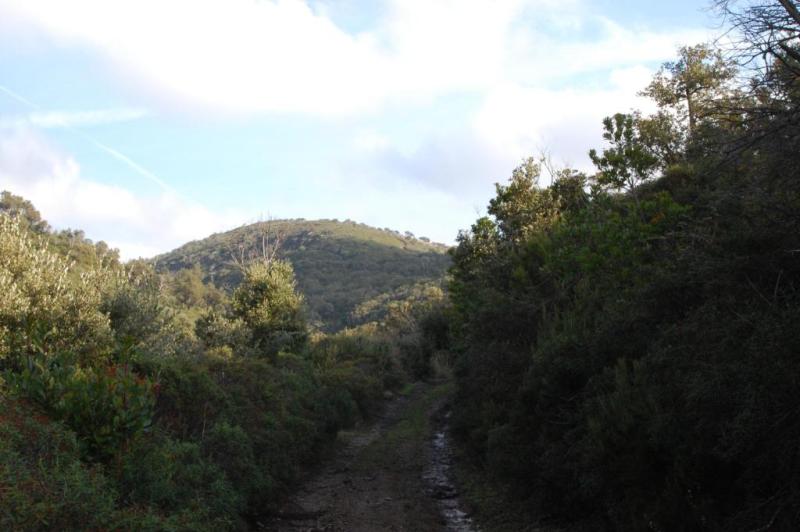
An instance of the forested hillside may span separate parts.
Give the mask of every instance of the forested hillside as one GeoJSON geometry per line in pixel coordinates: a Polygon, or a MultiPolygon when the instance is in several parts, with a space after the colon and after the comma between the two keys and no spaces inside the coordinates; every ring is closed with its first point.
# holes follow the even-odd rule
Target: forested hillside
{"type": "Polygon", "coordinates": [[[425,237],[419,238],[387,229],[377,229],[351,221],[319,220],[277,220],[249,225],[187,244],[154,260],[158,270],[175,272],[197,266],[201,269],[204,279],[222,289],[230,291],[241,281],[242,271],[238,264],[243,260],[262,255],[267,248],[277,247],[277,257],[288,260],[294,268],[299,288],[306,298],[311,323],[320,329],[330,331],[367,322],[357,307],[373,299],[369,322],[385,317],[388,301],[399,299],[392,293],[402,292],[404,296],[420,284],[440,285],[450,261],[444,245],[431,243],[425,237]],[[375,300],[384,302],[378,310],[375,305],[375,300]]]}

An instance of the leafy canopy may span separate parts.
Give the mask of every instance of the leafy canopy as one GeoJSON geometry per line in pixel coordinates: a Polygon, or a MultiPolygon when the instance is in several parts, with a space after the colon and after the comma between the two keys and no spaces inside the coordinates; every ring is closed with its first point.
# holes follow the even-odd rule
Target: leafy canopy
{"type": "Polygon", "coordinates": [[[232,306],[234,316],[241,319],[252,331],[253,345],[272,354],[282,349],[295,350],[303,346],[307,337],[307,331],[302,296],[297,292],[294,274],[291,264],[283,260],[256,261],[245,267],[243,281],[233,293],[232,306]]]}

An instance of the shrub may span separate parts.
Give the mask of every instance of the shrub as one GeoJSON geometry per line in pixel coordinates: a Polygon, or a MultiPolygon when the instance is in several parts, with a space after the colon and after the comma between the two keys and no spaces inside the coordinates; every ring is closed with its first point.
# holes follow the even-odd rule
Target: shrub
{"type": "Polygon", "coordinates": [[[110,528],[114,524],[116,496],[114,487],[99,466],[88,466],[81,462],[78,443],[74,435],[59,424],[51,421],[40,412],[16,400],[0,397],[0,500],[0,528],[7,530],[69,530],[110,528]]]}
{"type": "Polygon", "coordinates": [[[233,294],[232,307],[235,316],[242,319],[252,332],[252,342],[256,348],[271,356],[282,350],[296,352],[304,346],[307,339],[307,332],[302,297],[297,292],[293,269],[288,262],[273,260],[268,262],[255,262],[245,267],[244,278],[233,294]]]}
{"type": "Polygon", "coordinates": [[[150,427],[155,400],[154,387],[152,383],[133,372],[128,364],[110,364],[101,368],[83,367],[76,365],[72,356],[61,353],[53,356],[43,355],[27,357],[26,368],[19,372],[7,373],[6,380],[12,393],[35,402],[53,418],[62,421],[76,433],[83,449],[90,456],[100,459],[106,459],[122,451],[128,443],[150,427]]]}
{"type": "Polygon", "coordinates": [[[19,221],[0,214],[0,292],[3,296],[0,300],[0,364],[6,367],[19,367],[23,355],[34,353],[34,342],[41,343],[47,353],[71,351],[82,361],[90,363],[106,354],[112,342],[111,330],[108,318],[100,309],[101,295],[101,279],[98,273],[88,272],[75,279],[69,275],[69,263],[48,249],[45,238],[31,232],[19,221]]]}

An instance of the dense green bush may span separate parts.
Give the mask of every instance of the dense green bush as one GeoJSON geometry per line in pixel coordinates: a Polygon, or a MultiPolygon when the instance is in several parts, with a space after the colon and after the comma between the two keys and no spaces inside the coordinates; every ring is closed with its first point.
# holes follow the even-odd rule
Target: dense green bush
{"type": "Polygon", "coordinates": [[[144,508],[148,514],[161,517],[159,525],[153,529],[198,530],[239,529],[246,527],[243,518],[245,507],[244,495],[227,476],[223,468],[207,455],[198,443],[189,441],[180,441],[163,434],[156,433],[150,438],[138,440],[116,465],[114,471],[125,513],[144,508]]]}
{"type": "MultiPolygon", "coordinates": [[[[705,95],[703,114],[695,115],[693,132],[665,114],[656,119],[619,116],[606,122],[610,148],[594,158],[601,172],[587,179],[565,170],[549,188],[538,187],[538,170],[527,161],[490,202],[489,213],[458,238],[450,289],[457,347],[454,429],[471,457],[543,517],[596,530],[794,530],[800,527],[800,471],[794,465],[800,439],[796,387],[800,373],[796,321],[800,311],[800,261],[800,205],[797,125],[785,121],[794,103],[771,111],[748,99],[737,104],[754,108],[752,115],[731,120],[723,113],[731,95],[705,95]],[[590,184],[581,194],[565,177],[590,184]],[[782,134],[770,133],[773,121],[782,123],[782,134]],[[670,135],[680,129],[680,143],[670,135]]],[[[703,75],[705,66],[694,65],[688,75],[703,75]]],[[[697,50],[681,49],[689,62],[697,50]]]]}
{"type": "Polygon", "coordinates": [[[7,530],[69,530],[110,528],[115,521],[115,493],[113,485],[98,466],[86,466],[80,459],[79,447],[74,435],[35,410],[17,401],[0,398],[0,500],[0,528],[7,530]]]}
{"type": "Polygon", "coordinates": [[[82,451],[75,435],[37,410],[17,401],[2,399],[3,415],[0,419],[0,524],[4,530],[74,530],[99,529],[146,530],[212,530],[242,528],[240,496],[235,492],[218,466],[204,459],[197,445],[187,442],[181,443],[162,438],[137,440],[119,460],[103,465],[82,461],[82,451]]]}
{"type": "Polygon", "coordinates": [[[73,357],[63,354],[48,356],[43,354],[36,357],[28,357],[24,368],[20,371],[6,373],[5,377],[10,393],[20,397],[24,397],[40,406],[53,418],[63,422],[78,435],[79,441],[86,454],[94,458],[107,458],[124,451],[131,440],[141,435],[151,425],[155,396],[152,383],[133,372],[128,364],[110,364],[104,367],[82,367],[75,364],[73,357]]]}
{"type": "Polygon", "coordinates": [[[65,259],[47,249],[47,242],[44,236],[30,232],[22,221],[0,214],[0,292],[3,296],[0,300],[0,363],[4,366],[18,366],[22,355],[33,353],[35,340],[41,342],[48,352],[71,351],[85,361],[90,362],[106,353],[112,342],[112,334],[108,317],[99,310],[102,294],[102,273],[86,272],[76,279],[70,276],[68,264],[65,259]]]}
{"type": "MultiPolygon", "coordinates": [[[[399,356],[395,351],[393,337],[389,337],[375,325],[318,337],[311,342],[310,357],[323,384],[334,394],[340,394],[339,390],[345,390],[355,403],[358,409],[358,417],[367,418],[374,411],[382,399],[383,390],[398,389],[405,380],[399,356]]],[[[341,402],[345,399],[340,396],[336,401],[341,402]]]]}
{"type": "Polygon", "coordinates": [[[280,351],[297,352],[304,347],[308,334],[304,313],[302,296],[297,293],[293,270],[290,264],[284,261],[272,260],[254,262],[244,267],[244,278],[233,294],[231,304],[233,316],[242,320],[249,330],[252,347],[263,356],[273,356],[280,351]]]}

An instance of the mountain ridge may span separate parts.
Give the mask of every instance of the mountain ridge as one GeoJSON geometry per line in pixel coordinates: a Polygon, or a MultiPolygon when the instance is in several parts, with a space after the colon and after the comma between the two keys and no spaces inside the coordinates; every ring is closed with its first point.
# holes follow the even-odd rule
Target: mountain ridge
{"type": "Polygon", "coordinates": [[[204,279],[229,292],[241,281],[240,262],[269,253],[291,262],[295,270],[299,289],[305,295],[311,323],[319,329],[330,331],[358,325],[363,321],[353,313],[361,303],[393,293],[405,293],[416,285],[440,282],[449,266],[448,246],[388,229],[380,229],[350,220],[340,221],[332,219],[310,220],[300,218],[257,222],[190,242],[151,259],[158,270],[173,272],[197,266],[203,271],[204,279]]]}

